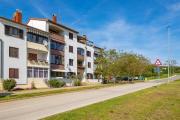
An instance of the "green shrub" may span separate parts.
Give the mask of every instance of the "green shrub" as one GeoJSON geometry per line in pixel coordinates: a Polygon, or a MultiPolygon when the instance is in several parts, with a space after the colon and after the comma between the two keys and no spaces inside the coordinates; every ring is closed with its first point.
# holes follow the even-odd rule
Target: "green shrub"
{"type": "Polygon", "coordinates": [[[53,80],[49,80],[48,83],[51,88],[59,88],[65,86],[65,82],[61,80],[57,80],[55,79],[53,80]]]}
{"type": "Polygon", "coordinates": [[[81,86],[82,84],[81,85],[81,80],[74,80],[74,86],[81,86]]]}
{"type": "Polygon", "coordinates": [[[3,88],[6,90],[11,91],[16,85],[16,81],[13,79],[6,79],[8,80],[4,80],[3,83],[3,88]]]}

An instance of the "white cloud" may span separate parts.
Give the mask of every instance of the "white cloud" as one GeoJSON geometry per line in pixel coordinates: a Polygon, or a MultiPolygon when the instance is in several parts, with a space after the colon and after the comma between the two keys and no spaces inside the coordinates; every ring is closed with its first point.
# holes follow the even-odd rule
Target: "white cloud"
{"type": "Polygon", "coordinates": [[[144,54],[145,56],[150,57],[154,62],[154,59],[158,58],[162,58],[164,60],[166,59],[166,55],[162,53],[167,53],[167,44],[165,44],[166,38],[166,34],[163,32],[162,27],[158,26],[148,25],[138,25],[132,24],[123,19],[118,19],[108,23],[97,29],[89,30],[88,35],[89,36],[91,40],[93,40],[97,42],[99,46],[108,48],[109,49],[115,48],[115,49],[127,51],[131,51],[136,52],[140,54],[144,54]]]}

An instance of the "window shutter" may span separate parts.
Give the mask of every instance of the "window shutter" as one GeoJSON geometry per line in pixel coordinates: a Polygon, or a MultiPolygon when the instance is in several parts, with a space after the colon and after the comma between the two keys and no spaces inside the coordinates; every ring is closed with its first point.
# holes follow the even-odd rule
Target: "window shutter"
{"type": "Polygon", "coordinates": [[[16,69],[14,70],[15,74],[14,72],[15,76],[13,77],[18,78],[19,78],[19,69],[16,69]]]}
{"type": "Polygon", "coordinates": [[[10,67],[9,72],[9,78],[13,78],[14,76],[14,69],[11,69],[10,67]]]}

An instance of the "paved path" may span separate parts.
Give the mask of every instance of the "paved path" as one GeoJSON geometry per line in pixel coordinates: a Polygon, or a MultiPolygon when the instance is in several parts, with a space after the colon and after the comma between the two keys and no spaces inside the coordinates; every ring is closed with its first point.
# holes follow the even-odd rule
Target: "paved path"
{"type": "MultiPolygon", "coordinates": [[[[130,93],[147,88],[164,83],[168,80],[166,79],[159,79],[161,80],[156,80],[148,82],[138,83],[112,87],[99,89],[95,90],[86,90],[79,92],[68,93],[43,97],[33,98],[24,100],[12,101],[13,102],[0,103],[0,120],[34,120],[46,117],[55,114],[70,110],[88,105],[102,101],[112,98],[130,93]]],[[[172,78],[171,79],[171,80],[175,80],[180,78],[180,76],[176,76],[172,78]]]]}

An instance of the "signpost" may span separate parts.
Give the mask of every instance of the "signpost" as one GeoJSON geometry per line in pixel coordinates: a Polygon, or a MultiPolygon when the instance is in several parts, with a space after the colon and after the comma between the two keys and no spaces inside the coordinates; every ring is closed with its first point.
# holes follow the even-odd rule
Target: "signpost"
{"type": "Polygon", "coordinates": [[[155,63],[156,67],[155,73],[156,71],[158,74],[158,78],[160,78],[160,67],[162,64],[160,60],[161,59],[157,59],[155,63]]]}

